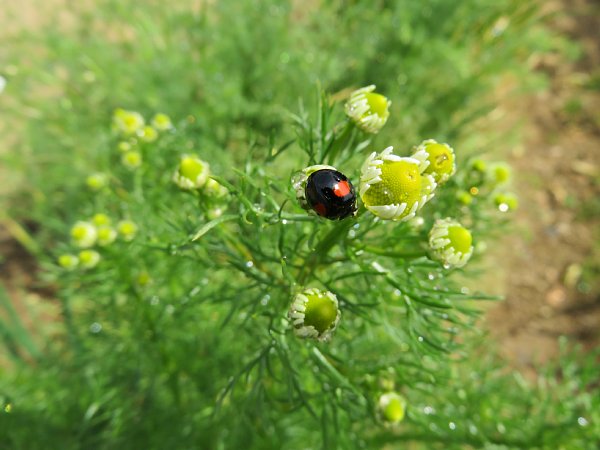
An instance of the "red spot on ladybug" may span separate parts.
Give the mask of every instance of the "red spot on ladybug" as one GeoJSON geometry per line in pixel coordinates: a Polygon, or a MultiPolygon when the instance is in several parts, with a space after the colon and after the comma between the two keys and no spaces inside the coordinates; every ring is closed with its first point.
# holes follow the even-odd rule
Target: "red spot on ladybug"
{"type": "Polygon", "coordinates": [[[327,209],[324,204],[320,203],[316,203],[313,208],[317,213],[317,214],[321,216],[326,216],[327,212],[327,209]]]}
{"type": "Polygon", "coordinates": [[[328,219],[335,220],[340,220],[355,214],[357,209],[356,204],[356,195],[352,184],[345,175],[336,170],[330,169],[322,169],[314,172],[307,179],[305,190],[305,194],[308,205],[319,215],[328,219]]]}
{"type": "Polygon", "coordinates": [[[333,190],[334,195],[338,197],[343,197],[349,194],[351,190],[349,186],[347,181],[340,181],[338,184],[334,185],[333,190]]]}

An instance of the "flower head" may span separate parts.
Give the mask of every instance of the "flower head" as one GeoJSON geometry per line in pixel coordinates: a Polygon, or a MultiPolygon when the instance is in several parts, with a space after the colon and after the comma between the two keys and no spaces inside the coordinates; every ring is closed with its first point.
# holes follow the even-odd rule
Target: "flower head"
{"type": "Polygon", "coordinates": [[[119,235],[126,241],[130,241],[134,239],[138,231],[138,226],[133,222],[129,220],[121,220],[117,225],[117,230],[119,235]]]}
{"type": "Polygon", "coordinates": [[[437,220],[429,233],[429,243],[432,257],[441,262],[447,267],[462,267],[467,263],[473,253],[472,238],[471,232],[456,221],[449,218],[437,220]]]}
{"type": "Polygon", "coordinates": [[[113,123],[116,129],[122,133],[126,135],[133,135],[143,128],[145,124],[144,118],[138,112],[132,111],[128,111],[120,108],[114,111],[113,118],[113,123]]]}
{"type": "Polygon", "coordinates": [[[92,223],[84,221],[78,221],[72,226],[70,233],[72,239],[75,245],[82,248],[87,248],[92,246],[96,243],[97,237],[97,232],[96,228],[92,223]]]}
{"type": "Polygon", "coordinates": [[[509,165],[505,163],[499,162],[500,163],[495,163],[490,166],[489,171],[489,175],[493,183],[497,185],[505,184],[510,180],[511,176],[511,169],[509,165]]]}
{"type": "Polygon", "coordinates": [[[391,425],[397,424],[403,420],[405,415],[406,405],[407,403],[404,397],[394,392],[389,392],[384,394],[379,398],[378,405],[378,414],[383,421],[391,425]]]}
{"type": "Polygon", "coordinates": [[[145,126],[136,132],[138,136],[142,141],[150,143],[156,141],[158,137],[158,133],[154,127],[150,126],[145,126]]]}
{"type": "Polygon", "coordinates": [[[514,194],[510,193],[500,193],[496,194],[493,200],[500,212],[505,212],[517,209],[518,207],[518,199],[514,194]]]}
{"type": "Polygon", "coordinates": [[[441,144],[431,138],[422,142],[416,149],[412,156],[413,158],[418,159],[421,163],[423,173],[430,174],[439,185],[444,183],[455,173],[456,169],[454,150],[447,144],[441,144]]]}
{"type": "Polygon", "coordinates": [[[362,166],[359,192],[366,208],[374,214],[383,219],[399,221],[407,221],[413,218],[418,210],[433,197],[437,184],[431,175],[422,173],[423,167],[419,160],[409,157],[400,157],[392,153],[394,147],[388,147],[381,154],[372,153],[362,166]]]}
{"type": "Polygon", "coordinates": [[[321,341],[329,339],[339,323],[341,316],[337,298],[334,294],[328,291],[323,291],[313,288],[309,288],[295,296],[290,308],[288,315],[293,324],[295,334],[300,337],[305,338],[312,338],[321,341]]]}
{"type": "Polygon", "coordinates": [[[76,268],[78,266],[79,262],[77,256],[70,254],[64,254],[58,257],[58,264],[63,268],[67,270],[72,270],[76,268]]]}
{"type": "Polygon", "coordinates": [[[131,170],[134,170],[141,166],[142,162],[142,156],[140,152],[131,150],[126,152],[122,155],[121,160],[124,165],[131,170]]]}
{"type": "Polygon", "coordinates": [[[79,254],[79,261],[82,268],[86,269],[90,269],[95,267],[99,262],[101,258],[100,254],[94,250],[82,250],[79,254]]]}
{"type": "Polygon", "coordinates": [[[94,225],[98,227],[101,226],[105,225],[107,226],[111,224],[111,219],[106,214],[102,213],[98,213],[93,216],[91,220],[94,225]]]}
{"type": "Polygon", "coordinates": [[[197,189],[204,187],[207,182],[210,172],[208,163],[193,155],[182,155],[179,166],[173,176],[173,181],[182,189],[190,190],[197,189]]]}
{"type": "Polygon", "coordinates": [[[374,134],[378,133],[385,124],[389,116],[389,108],[392,102],[384,96],[373,92],[375,89],[375,85],[371,85],[354,91],[345,105],[345,111],[355,125],[365,132],[374,134]]]}
{"type": "Polygon", "coordinates": [[[97,242],[99,246],[106,246],[112,243],[116,240],[117,235],[117,231],[111,227],[106,225],[102,225],[97,228],[97,242]]]}
{"type": "Polygon", "coordinates": [[[102,190],[107,184],[107,176],[102,173],[95,173],[90,175],[86,179],[86,184],[89,189],[95,192],[102,190]]]}
{"type": "Polygon", "coordinates": [[[214,197],[219,198],[223,197],[229,193],[229,192],[225,187],[215,180],[210,177],[206,182],[204,186],[204,192],[209,195],[214,197]]]}
{"type": "Polygon", "coordinates": [[[153,127],[160,131],[165,131],[173,128],[173,125],[168,115],[162,113],[158,113],[153,117],[151,122],[153,127]]]}

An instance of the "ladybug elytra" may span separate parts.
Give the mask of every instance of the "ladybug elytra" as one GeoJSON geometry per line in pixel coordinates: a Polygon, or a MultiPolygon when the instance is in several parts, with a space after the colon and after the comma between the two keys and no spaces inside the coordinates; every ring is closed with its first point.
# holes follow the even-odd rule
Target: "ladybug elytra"
{"type": "Polygon", "coordinates": [[[336,170],[330,169],[322,169],[314,172],[309,176],[306,182],[305,194],[308,205],[319,215],[331,220],[340,220],[355,214],[357,209],[356,204],[356,196],[354,188],[352,184],[345,175],[336,170]]]}

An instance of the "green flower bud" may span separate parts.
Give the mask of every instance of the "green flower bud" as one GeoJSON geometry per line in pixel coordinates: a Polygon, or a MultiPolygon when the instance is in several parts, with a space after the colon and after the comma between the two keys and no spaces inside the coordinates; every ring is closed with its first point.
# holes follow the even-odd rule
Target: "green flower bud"
{"type": "Polygon", "coordinates": [[[437,260],[443,263],[445,267],[462,267],[467,263],[473,253],[472,236],[469,230],[453,219],[448,218],[437,220],[429,233],[429,244],[432,257],[437,260]]]}
{"type": "Polygon", "coordinates": [[[406,399],[402,396],[394,392],[389,392],[380,396],[378,403],[378,412],[381,419],[388,424],[393,425],[400,423],[405,418],[406,403],[407,405],[406,399]]]}
{"type": "Polygon", "coordinates": [[[378,133],[385,124],[389,116],[389,108],[392,102],[382,95],[375,93],[375,85],[370,85],[353,92],[345,106],[345,112],[358,128],[368,133],[374,134],[378,133]]]}
{"type": "Polygon", "coordinates": [[[182,189],[190,190],[197,189],[204,187],[208,180],[210,173],[209,164],[206,162],[193,155],[182,155],[179,166],[173,176],[173,181],[182,189]]]}
{"type": "Polygon", "coordinates": [[[126,135],[133,135],[143,128],[145,124],[144,118],[138,112],[123,110],[125,109],[118,109],[114,112],[113,119],[113,124],[116,129],[122,133],[126,135]]]}
{"type": "Polygon", "coordinates": [[[341,318],[341,314],[336,296],[332,293],[328,291],[321,291],[314,288],[310,288],[296,295],[289,310],[288,317],[292,321],[296,335],[303,338],[312,338],[321,341],[329,339],[336,328],[341,318]]]}
{"type": "Polygon", "coordinates": [[[92,250],[84,250],[79,253],[79,261],[82,268],[87,269],[91,269],[95,267],[99,262],[101,258],[100,254],[96,251],[92,250]]]}
{"type": "Polygon", "coordinates": [[[117,225],[117,230],[119,235],[126,241],[130,241],[134,239],[138,231],[138,226],[133,222],[129,220],[121,220],[117,225]]]}
{"type": "Polygon", "coordinates": [[[77,247],[85,248],[92,247],[96,243],[97,237],[97,232],[96,228],[92,223],[83,221],[78,221],[71,229],[70,233],[72,240],[77,247]]]}
{"type": "Polygon", "coordinates": [[[166,114],[160,113],[156,113],[153,118],[151,122],[153,127],[160,131],[164,131],[172,129],[173,127],[171,120],[166,114]]]}
{"type": "Polygon", "coordinates": [[[72,270],[76,268],[78,266],[79,262],[77,256],[70,254],[64,254],[58,257],[58,264],[63,268],[67,270],[72,270]]]}

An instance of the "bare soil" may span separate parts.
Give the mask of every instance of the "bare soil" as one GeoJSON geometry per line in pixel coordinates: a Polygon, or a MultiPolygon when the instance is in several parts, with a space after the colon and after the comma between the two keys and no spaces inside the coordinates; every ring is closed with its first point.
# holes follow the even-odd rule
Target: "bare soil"
{"type": "Polygon", "coordinates": [[[520,208],[515,214],[517,231],[502,243],[502,248],[492,256],[495,263],[501,265],[506,301],[499,303],[489,311],[486,318],[487,326],[499,344],[502,353],[518,367],[535,369],[537,362],[556,356],[558,349],[558,336],[565,335],[589,348],[596,346],[600,340],[600,295],[597,271],[600,261],[600,216],[600,88],[597,84],[600,73],[600,3],[592,0],[568,0],[552,4],[552,26],[559,33],[568,35],[581,46],[582,56],[576,63],[568,62],[562,55],[549,55],[536,62],[536,69],[548,74],[551,88],[543,93],[507,103],[502,107],[511,108],[518,120],[528,120],[524,146],[511,153],[508,158],[515,171],[516,189],[520,198],[520,208]]]}

